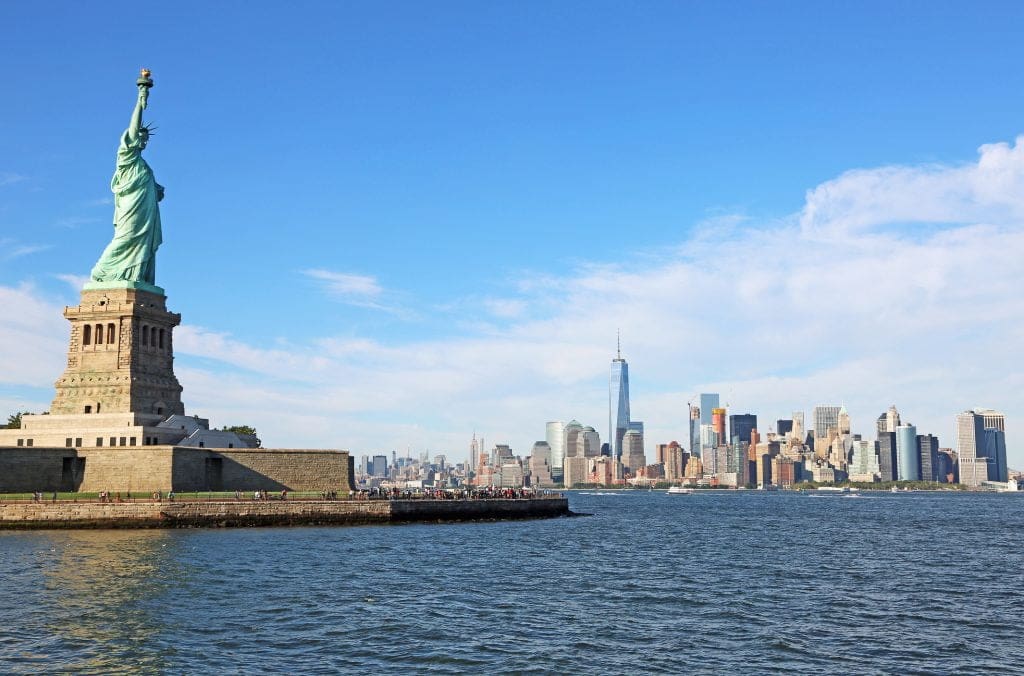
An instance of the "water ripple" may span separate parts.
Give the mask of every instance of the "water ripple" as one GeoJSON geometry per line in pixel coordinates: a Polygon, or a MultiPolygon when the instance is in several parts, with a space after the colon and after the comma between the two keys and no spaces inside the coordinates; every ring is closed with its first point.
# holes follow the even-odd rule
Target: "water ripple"
{"type": "Polygon", "coordinates": [[[572,495],[572,508],[594,517],[525,522],[277,529],[0,533],[0,672],[155,673],[279,671],[295,672],[412,670],[418,673],[720,673],[724,671],[802,673],[972,673],[1021,671],[1022,639],[1018,610],[1024,606],[1024,556],[1018,543],[1024,502],[1015,496],[960,494],[873,495],[862,500],[748,492],[669,497],[658,493],[572,495]]]}

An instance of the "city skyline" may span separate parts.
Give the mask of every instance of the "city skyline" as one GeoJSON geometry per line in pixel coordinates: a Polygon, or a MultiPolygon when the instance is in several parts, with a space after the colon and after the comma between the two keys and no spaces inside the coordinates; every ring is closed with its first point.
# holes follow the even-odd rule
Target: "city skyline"
{"type": "Polygon", "coordinates": [[[170,304],[187,319],[176,333],[176,369],[190,408],[218,425],[253,424],[267,444],[347,448],[358,454],[409,448],[462,454],[472,429],[526,454],[549,420],[579,420],[603,430],[614,327],[621,326],[631,370],[631,405],[645,421],[646,449],[688,436],[687,404],[695,392],[719,392],[731,413],[755,413],[764,424],[826,401],[847,406],[855,433],[869,437],[875,415],[894,402],[919,431],[954,440],[956,413],[983,405],[1001,409],[1012,422],[1007,452],[1011,467],[1024,464],[1012,421],[1021,419],[1019,341],[1024,332],[1024,302],[1017,292],[1024,254],[1024,88],[1009,19],[994,28],[982,13],[838,8],[751,8],[741,17],[711,6],[581,12],[439,5],[429,11],[406,4],[403,17],[376,9],[327,7],[315,27],[289,16],[185,5],[179,16],[140,6],[131,19],[151,26],[137,37],[115,7],[46,9],[17,4],[0,7],[0,20],[20,30],[1,47],[13,105],[0,110],[0,306],[0,411],[46,411],[68,339],[60,309],[72,304],[110,229],[110,152],[124,123],[122,85],[143,64],[153,69],[159,131],[148,150],[167,190],[159,266],[170,304]],[[820,27],[842,24],[868,44],[837,49],[820,27]],[[119,40],[117,57],[90,48],[99,39],[119,40]],[[238,208],[232,219],[215,202],[225,194],[238,208]],[[65,94],[58,100],[47,85],[57,72],[65,94]],[[183,54],[181,34],[199,47],[183,54]]]}
{"type": "MultiPolygon", "coordinates": [[[[701,447],[684,448],[675,442],[656,445],[655,457],[648,459],[632,437],[642,437],[642,423],[628,422],[621,455],[600,440],[596,430],[577,421],[549,421],[546,426],[547,440],[535,442],[528,455],[517,454],[508,444],[495,444],[491,452],[481,451],[476,466],[450,461],[445,454],[435,455],[432,464],[428,452],[402,458],[393,450],[390,470],[384,456],[361,456],[356,471],[356,484],[364,489],[409,490],[459,489],[467,486],[518,489],[617,487],[650,488],[686,488],[848,491],[859,488],[891,491],[918,489],[942,490],[961,489],[1006,492],[1019,491],[1023,472],[1007,467],[1004,413],[991,409],[967,410],[957,415],[957,437],[952,447],[942,445],[939,438],[903,420],[894,405],[876,417],[876,440],[853,433],[846,407],[817,406],[813,418],[821,433],[809,432],[807,438],[784,419],[786,433],[768,430],[760,434],[754,414],[737,414],[725,417],[726,409],[715,406],[711,424],[701,425],[701,447]]],[[[717,393],[702,393],[704,405],[718,402],[717,393]]],[[[474,458],[481,445],[474,434],[470,446],[474,458]]]]}

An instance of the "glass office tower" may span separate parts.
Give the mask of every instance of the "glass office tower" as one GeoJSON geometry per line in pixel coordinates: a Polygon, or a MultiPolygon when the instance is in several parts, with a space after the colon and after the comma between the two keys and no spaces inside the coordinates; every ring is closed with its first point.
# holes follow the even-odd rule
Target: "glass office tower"
{"type": "Polygon", "coordinates": [[[617,357],[612,360],[611,367],[609,395],[609,442],[614,460],[621,460],[622,454],[622,440],[629,427],[629,388],[628,365],[618,351],[617,357]]]}
{"type": "Polygon", "coordinates": [[[896,433],[897,461],[897,476],[899,481],[913,481],[921,479],[920,462],[920,455],[917,444],[917,434],[916,427],[909,424],[897,426],[896,433]]]}
{"type": "Polygon", "coordinates": [[[984,432],[984,438],[985,456],[989,459],[988,466],[988,480],[1008,482],[1008,469],[1006,453],[1005,434],[1001,429],[985,427],[984,432]]]}
{"type": "Polygon", "coordinates": [[[930,434],[918,435],[917,440],[917,444],[919,452],[921,477],[922,481],[939,482],[944,480],[940,478],[939,467],[939,442],[938,438],[930,434]]]}
{"type": "Polygon", "coordinates": [[[709,447],[713,445],[711,441],[713,410],[720,408],[720,403],[719,394],[715,393],[702,393],[700,396],[700,425],[698,431],[698,446],[702,458],[704,447],[709,447]]]}
{"type": "Polygon", "coordinates": [[[752,430],[757,428],[757,418],[756,414],[737,414],[729,416],[729,423],[730,429],[729,434],[732,440],[738,438],[741,442],[750,443],[752,430]]]}
{"type": "Polygon", "coordinates": [[[546,441],[550,449],[551,458],[550,463],[553,481],[560,483],[563,477],[564,459],[565,458],[564,437],[565,423],[562,421],[549,421],[546,425],[546,441]]]}
{"type": "Polygon", "coordinates": [[[702,393],[700,396],[700,425],[712,425],[712,410],[716,408],[720,408],[719,394],[715,393],[702,393]]]}

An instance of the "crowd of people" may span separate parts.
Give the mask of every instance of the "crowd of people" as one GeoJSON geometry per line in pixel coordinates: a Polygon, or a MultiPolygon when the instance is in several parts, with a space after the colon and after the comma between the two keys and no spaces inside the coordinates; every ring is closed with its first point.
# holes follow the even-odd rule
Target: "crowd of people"
{"type": "Polygon", "coordinates": [[[550,493],[529,488],[504,488],[503,487],[483,487],[439,488],[408,489],[376,487],[356,492],[354,499],[393,499],[468,500],[495,499],[529,499],[550,493]]]}

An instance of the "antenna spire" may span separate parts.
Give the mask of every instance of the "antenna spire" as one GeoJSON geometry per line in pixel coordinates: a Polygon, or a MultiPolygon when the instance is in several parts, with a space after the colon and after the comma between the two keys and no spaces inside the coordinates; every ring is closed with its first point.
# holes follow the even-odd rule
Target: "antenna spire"
{"type": "Polygon", "coordinates": [[[617,329],[617,359],[621,360],[621,340],[620,329],[617,329]]]}

